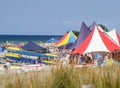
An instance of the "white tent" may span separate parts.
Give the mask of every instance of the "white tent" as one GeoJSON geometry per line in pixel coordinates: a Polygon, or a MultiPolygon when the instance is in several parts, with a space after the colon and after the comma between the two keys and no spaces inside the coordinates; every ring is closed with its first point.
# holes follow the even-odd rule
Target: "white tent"
{"type": "Polygon", "coordinates": [[[119,35],[115,29],[112,30],[108,32],[105,32],[110,39],[118,45],[120,45],[120,40],[119,35]]]}

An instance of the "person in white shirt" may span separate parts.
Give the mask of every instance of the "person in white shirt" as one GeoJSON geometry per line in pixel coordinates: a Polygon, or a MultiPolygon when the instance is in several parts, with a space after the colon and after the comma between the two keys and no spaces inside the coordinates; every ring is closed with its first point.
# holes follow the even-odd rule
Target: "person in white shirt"
{"type": "Polygon", "coordinates": [[[67,66],[69,63],[69,59],[70,55],[68,53],[67,55],[63,55],[61,59],[61,62],[63,66],[67,66]]]}
{"type": "Polygon", "coordinates": [[[10,61],[7,57],[6,62],[4,65],[4,69],[6,70],[10,70],[11,68],[11,67],[10,61]]]}

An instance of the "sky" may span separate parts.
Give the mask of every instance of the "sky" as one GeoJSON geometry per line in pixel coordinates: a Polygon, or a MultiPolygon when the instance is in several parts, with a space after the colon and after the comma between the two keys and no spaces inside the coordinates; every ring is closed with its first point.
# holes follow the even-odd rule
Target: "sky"
{"type": "Polygon", "coordinates": [[[79,31],[81,26],[82,22],[85,22],[87,26],[90,26],[94,20],[98,24],[102,24],[106,26],[107,28],[111,30],[115,28],[118,32],[119,34],[120,32],[120,0],[0,0],[0,34],[6,34],[25,35],[62,35],[66,32],[70,30],[74,30],[79,31]]]}

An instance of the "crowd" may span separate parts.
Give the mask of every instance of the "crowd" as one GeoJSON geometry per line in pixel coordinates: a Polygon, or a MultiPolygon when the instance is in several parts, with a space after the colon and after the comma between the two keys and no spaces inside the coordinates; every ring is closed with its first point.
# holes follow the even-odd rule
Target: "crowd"
{"type": "Polygon", "coordinates": [[[103,54],[99,53],[92,53],[78,54],[70,54],[70,52],[66,50],[67,51],[63,50],[59,55],[61,55],[59,57],[61,62],[63,65],[68,64],[82,65],[93,64],[99,66],[97,65],[102,66],[106,66],[116,64],[118,64],[118,61],[114,60],[112,56],[112,54],[107,52],[108,53],[101,53],[103,54]]]}

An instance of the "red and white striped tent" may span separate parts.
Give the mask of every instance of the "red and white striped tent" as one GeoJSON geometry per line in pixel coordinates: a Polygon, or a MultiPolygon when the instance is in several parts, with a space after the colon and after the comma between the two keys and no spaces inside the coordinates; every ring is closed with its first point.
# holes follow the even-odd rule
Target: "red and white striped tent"
{"type": "Polygon", "coordinates": [[[109,39],[96,25],[95,27],[85,40],[72,52],[71,51],[72,54],[79,53],[81,54],[93,52],[108,52],[112,51],[116,49],[120,49],[120,47],[109,39]]]}

